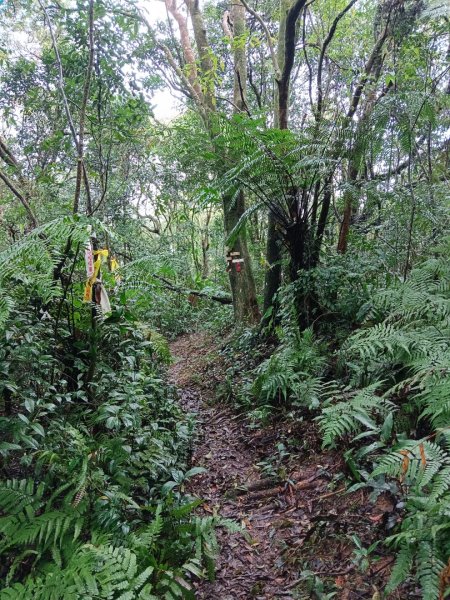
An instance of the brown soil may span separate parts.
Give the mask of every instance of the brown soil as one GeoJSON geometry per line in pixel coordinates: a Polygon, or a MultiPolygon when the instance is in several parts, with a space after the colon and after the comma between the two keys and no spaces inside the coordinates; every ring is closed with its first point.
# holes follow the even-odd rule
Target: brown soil
{"type": "MultiPolygon", "coordinates": [[[[393,502],[387,497],[380,497],[376,504],[369,503],[366,492],[360,491],[344,496],[344,482],[338,478],[344,467],[341,456],[334,452],[321,452],[317,434],[309,422],[296,427],[283,423],[262,429],[251,429],[247,420],[230,406],[216,401],[216,390],[223,378],[224,366],[215,342],[205,334],[199,333],[179,338],[170,346],[175,362],[171,368],[171,378],[178,388],[181,402],[187,411],[197,413],[198,435],[192,459],[193,465],[206,467],[207,472],[196,477],[190,485],[189,493],[204,499],[202,510],[209,514],[217,514],[243,525],[243,533],[230,533],[221,528],[218,533],[221,548],[215,582],[197,582],[196,598],[206,600],[331,598],[326,595],[317,595],[302,575],[306,569],[322,580],[325,592],[334,591],[336,600],[380,599],[393,559],[381,545],[369,556],[369,564],[362,570],[355,565],[354,544],[350,536],[357,535],[366,549],[377,538],[384,539],[387,520],[396,518],[393,502]],[[289,450],[292,438],[302,442],[277,464],[278,471],[270,477],[262,477],[260,462],[269,461],[277,454],[277,444],[284,442],[289,450]]],[[[390,598],[416,598],[414,591],[408,591],[408,595],[396,594],[390,598]]]]}

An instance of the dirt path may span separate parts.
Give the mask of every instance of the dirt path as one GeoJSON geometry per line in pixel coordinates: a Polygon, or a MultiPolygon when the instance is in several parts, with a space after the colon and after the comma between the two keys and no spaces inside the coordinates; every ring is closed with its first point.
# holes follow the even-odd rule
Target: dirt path
{"type": "MultiPolygon", "coordinates": [[[[204,500],[203,510],[211,514],[216,512],[243,525],[247,534],[232,534],[219,529],[220,554],[215,583],[203,582],[198,585],[196,597],[205,600],[316,598],[309,583],[299,579],[299,573],[307,568],[320,577],[328,577],[338,591],[335,597],[344,600],[373,597],[375,586],[357,573],[350,556],[354,547],[349,540],[353,530],[364,536],[390,507],[379,507],[375,514],[363,500],[362,495],[341,497],[342,484],[333,484],[333,479],[342,467],[342,461],[334,454],[308,452],[304,460],[288,459],[284,481],[293,482],[289,484],[261,477],[261,463],[276,455],[276,447],[280,440],[280,427],[259,430],[249,429],[248,424],[228,406],[217,404],[214,393],[222,378],[221,367],[213,341],[203,333],[178,338],[170,347],[176,363],[171,367],[171,377],[179,390],[181,403],[187,411],[196,413],[199,433],[193,456],[193,465],[206,467],[207,472],[196,477],[188,491],[204,500]]],[[[386,566],[392,559],[386,556],[386,566]]]]}
{"type": "Polygon", "coordinates": [[[191,336],[180,339],[172,345],[172,353],[177,361],[172,370],[172,377],[180,389],[182,403],[189,410],[198,414],[200,436],[194,452],[193,462],[208,469],[207,473],[198,477],[191,492],[200,495],[205,501],[207,511],[216,511],[224,517],[231,518],[244,525],[249,535],[248,540],[241,534],[219,533],[222,548],[217,570],[217,580],[212,584],[202,584],[198,592],[198,598],[228,600],[239,598],[290,598],[288,593],[278,594],[277,590],[283,589],[284,578],[277,567],[279,553],[278,540],[270,535],[273,510],[263,505],[262,510],[257,507],[246,507],[244,498],[233,499],[229,497],[237,485],[248,485],[260,479],[255,464],[259,459],[259,455],[243,422],[226,406],[211,405],[211,390],[197,383],[199,371],[204,365],[204,353],[209,341],[202,336],[191,336]]]}

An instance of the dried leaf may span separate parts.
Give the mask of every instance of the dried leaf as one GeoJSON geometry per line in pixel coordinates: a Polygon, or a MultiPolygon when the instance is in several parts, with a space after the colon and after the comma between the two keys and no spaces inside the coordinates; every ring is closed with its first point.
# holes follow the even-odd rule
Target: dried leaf
{"type": "Polygon", "coordinates": [[[403,457],[402,466],[402,474],[400,478],[400,482],[404,482],[403,481],[408,470],[409,465],[410,463],[410,459],[408,455],[408,450],[401,450],[400,453],[403,457]]]}
{"type": "Polygon", "coordinates": [[[450,588],[450,558],[447,565],[444,569],[443,569],[440,575],[440,591],[439,600],[444,600],[446,591],[450,588]]]}
{"type": "Polygon", "coordinates": [[[421,459],[421,465],[425,468],[427,462],[423,443],[422,442],[419,446],[419,448],[421,459]]]}

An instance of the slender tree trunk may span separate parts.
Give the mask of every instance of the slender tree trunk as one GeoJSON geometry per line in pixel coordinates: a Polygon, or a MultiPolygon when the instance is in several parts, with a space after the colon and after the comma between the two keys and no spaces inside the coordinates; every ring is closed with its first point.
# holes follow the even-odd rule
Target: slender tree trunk
{"type": "MultiPolygon", "coordinates": [[[[353,194],[352,190],[347,190],[344,196],[344,210],[343,217],[340,229],[337,251],[343,254],[347,251],[349,231],[350,231],[351,220],[354,208],[353,194]]],[[[347,183],[353,184],[356,182],[358,175],[358,170],[351,160],[348,171],[347,183]]]]}
{"type": "MultiPolygon", "coordinates": [[[[264,314],[273,305],[275,296],[281,284],[282,271],[281,266],[282,253],[280,237],[277,230],[277,221],[273,213],[269,210],[268,219],[268,224],[266,254],[266,260],[268,266],[265,277],[264,300],[264,314]]],[[[279,79],[275,83],[274,112],[274,128],[287,129],[288,125],[288,92],[289,88],[284,85],[284,89],[280,89],[282,86],[280,73],[279,79]]],[[[280,0],[280,22],[278,38],[277,55],[277,63],[280,70],[284,70],[285,58],[285,45],[286,19],[290,4],[289,0],[280,0]]]]}
{"type": "Polygon", "coordinates": [[[202,260],[202,279],[208,279],[210,270],[209,265],[209,258],[208,253],[210,246],[210,239],[209,228],[212,215],[212,207],[207,210],[205,225],[201,233],[202,260]]]}
{"type": "Polygon", "coordinates": [[[202,279],[207,279],[209,276],[209,262],[208,257],[209,243],[209,239],[206,234],[202,236],[201,244],[202,246],[202,274],[201,272],[202,279]]]}
{"type": "Polygon", "coordinates": [[[264,300],[264,314],[273,304],[275,295],[280,287],[282,271],[281,268],[281,242],[276,228],[277,222],[272,212],[269,212],[268,219],[267,241],[266,250],[266,261],[268,265],[265,277],[264,300]]]}
{"type": "MultiPolygon", "coordinates": [[[[235,259],[241,261],[229,264],[229,278],[232,292],[235,317],[238,322],[247,322],[256,323],[260,317],[256,295],[256,291],[251,264],[251,260],[247,245],[246,229],[242,229],[229,251],[234,253],[235,259]]],[[[245,34],[245,9],[239,0],[233,0],[231,11],[233,21],[234,37],[239,40],[235,44],[233,40],[234,52],[234,85],[233,100],[236,112],[243,112],[247,110],[247,85],[246,47],[242,44],[245,34]]],[[[223,197],[225,233],[229,236],[245,212],[245,197],[242,189],[237,198],[227,196],[223,197]]]]}

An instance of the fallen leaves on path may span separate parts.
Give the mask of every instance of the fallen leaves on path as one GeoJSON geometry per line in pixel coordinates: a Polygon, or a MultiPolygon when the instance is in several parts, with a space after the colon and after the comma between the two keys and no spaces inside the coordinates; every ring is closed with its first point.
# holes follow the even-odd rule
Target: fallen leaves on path
{"type": "MultiPolygon", "coordinates": [[[[200,333],[179,338],[170,346],[176,362],[171,367],[171,378],[179,390],[180,401],[185,410],[197,414],[198,434],[192,458],[192,465],[205,467],[207,471],[196,477],[189,485],[189,492],[203,500],[202,509],[206,514],[217,514],[241,524],[245,528],[243,533],[233,533],[220,529],[218,535],[221,550],[217,565],[217,573],[215,582],[197,582],[196,597],[203,600],[270,599],[306,599],[316,597],[308,591],[300,574],[305,568],[331,581],[336,591],[334,598],[353,600],[374,597],[374,587],[369,572],[363,576],[358,572],[352,559],[353,544],[350,539],[351,533],[366,537],[383,522],[383,516],[390,507],[388,498],[373,509],[362,492],[344,496],[345,486],[340,485],[337,489],[329,489],[330,480],[343,468],[341,457],[330,452],[313,451],[305,458],[290,456],[288,465],[289,477],[284,481],[274,478],[262,478],[258,463],[273,454],[284,428],[250,429],[245,419],[230,407],[215,402],[215,391],[224,369],[214,343],[207,335],[200,333]]],[[[381,571],[373,570],[377,577],[385,577],[384,571],[392,559],[388,556],[381,571]]]]}

